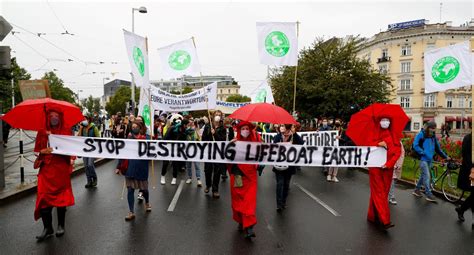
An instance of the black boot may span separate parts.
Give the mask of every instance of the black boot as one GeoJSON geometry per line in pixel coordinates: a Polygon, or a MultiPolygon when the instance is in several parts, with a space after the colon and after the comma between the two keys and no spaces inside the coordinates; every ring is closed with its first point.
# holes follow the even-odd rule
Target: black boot
{"type": "Polygon", "coordinates": [[[256,236],[253,230],[253,226],[246,228],[246,236],[244,236],[248,239],[255,238],[256,236]]]}
{"type": "Polygon", "coordinates": [[[460,222],[464,222],[465,221],[464,214],[464,209],[463,211],[462,207],[456,207],[455,209],[458,215],[458,219],[460,222]]]}
{"type": "Polygon", "coordinates": [[[87,188],[91,188],[92,186],[92,180],[93,179],[89,178],[88,177],[86,185],[83,187],[87,188]]]}
{"type": "Polygon", "coordinates": [[[97,179],[95,176],[93,179],[92,177],[91,187],[97,187],[97,179]]]}
{"type": "Polygon", "coordinates": [[[53,236],[54,232],[52,225],[52,208],[43,208],[45,209],[41,209],[40,212],[44,228],[42,232],[39,236],[36,236],[37,241],[40,242],[41,242],[47,239],[52,236],[53,236]]]}
{"type": "Polygon", "coordinates": [[[65,219],[66,207],[59,207],[57,208],[58,222],[58,227],[56,232],[56,236],[58,237],[63,236],[65,232],[64,228],[65,224],[65,219]]]}

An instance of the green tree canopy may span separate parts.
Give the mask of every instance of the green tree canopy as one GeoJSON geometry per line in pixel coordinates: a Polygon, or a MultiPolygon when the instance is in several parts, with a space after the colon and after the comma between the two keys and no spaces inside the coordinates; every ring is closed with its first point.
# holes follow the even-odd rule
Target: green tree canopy
{"type": "MultiPolygon", "coordinates": [[[[390,82],[390,78],[374,70],[368,61],[360,59],[356,56],[361,40],[357,38],[346,40],[333,38],[329,40],[316,39],[312,46],[301,51],[299,57],[296,96],[296,111],[307,117],[340,117],[348,121],[355,108],[363,108],[375,102],[389,102],[390,95],[393,90],[390,82]]],[[[295,72],[295,67],[282,67],[272,71],[271,82],[276,104],[290,111],[293,107],[293,84],[295,72]]]]}
{"type": "Polygon", "coordinates": [[[95,112],[100,113],[101,108],[100,103],[100,98],[93,98],[91,94],[89,97],[83,100],[83,106],[87,109],[88,113],[92,113],[91,114],[95,112]]]}
{"type": "MultiPolygon", "coordinates": [[[[105,108],[108,113],[108,114],[112,115],[118,113],[116,112],[120,112],[124,113],[127,112],[126,108],[127,104],[130,100],[131,96],[131,90],[129,86],[121,86],[115,93],[111,98],[109,102],[107,103],[105,108]]],[[[137,103],[139,100],[140,94],[140,90],[136,88],[135,93],[135,102],[137,103]]]]}
{"type": "Polygon", "coordinates": [[[21,95],[19,88],[19,80],[27,80],[31,79],[31,75],[23,68],[18,65],[16,58],[11,58],[11,70],[3,70],[0,75],[0,101],[2,108],[3,112],[6,112],[10,110],[12,105],[12,95],[11,80],[13,77],[14,86],[14,90],[15,104],[19,104],[22,100],[21,95]]]}
{"type": "Polygon", "coordinates": [[[72,103],[75,103],[76,94],[70,89],[64,86],[64,84],[63,80],[58,77],[53,71],[52,71],[45,73],[42,79],[47,80],[48,80],[49,84],[49,88],[51,93],[51,96],[53,99],[65,101],[72,103]]]}
{"type": "Polygon", "coordinates": [[[251,98],[247,96],[238,94],[233,94],[235,95],[231,95],[227,97],[226,102],[250,102],[251,100],[251,98]]]}

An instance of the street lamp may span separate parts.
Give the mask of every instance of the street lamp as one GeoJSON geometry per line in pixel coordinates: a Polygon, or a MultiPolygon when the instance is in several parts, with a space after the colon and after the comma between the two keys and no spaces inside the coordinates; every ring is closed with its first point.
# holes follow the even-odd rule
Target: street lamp
{"type": "Polygon", "coordinates": [[[77,96],[78,104],[81,105],[80,98],[80,92],[83,92],[83,90],[77,90],[77,95],[76,93],[77,96]]]}
{"type": "MultiPolygon", "coordinates": [[[[140,13],[147,13],[147,8],[143,6],[142,7],[136,8],[132,8],[132,33],[134,33],[134,12],[137,11],[140,13]]],[[[135,102],[135,88],[134,79],[132,75],[131,90],[131,97],[132,107],[132,111],[134,110],[135,102]]]]}

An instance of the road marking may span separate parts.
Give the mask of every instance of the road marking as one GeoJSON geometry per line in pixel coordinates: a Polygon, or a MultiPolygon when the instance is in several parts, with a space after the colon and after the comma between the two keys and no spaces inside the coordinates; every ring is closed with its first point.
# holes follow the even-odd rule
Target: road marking
{"type": "Polygon", "coordinates": [[[341,216],[339,213],[324,202],[309,191],[307,190],[299,184],[298,183],[294,183],[299,189],[305,193],[314,200],[326,209],[335,216],[337,217],[341,216]]]}
{"type": "Polygon", "coordinates": [[[184,180],[181,180],[177,190],[169,206],[168,211],[169,212],[175,211],[174,210],[175,208],[178,200],[183,188],[183,186],[185,182],[184,180]]]}

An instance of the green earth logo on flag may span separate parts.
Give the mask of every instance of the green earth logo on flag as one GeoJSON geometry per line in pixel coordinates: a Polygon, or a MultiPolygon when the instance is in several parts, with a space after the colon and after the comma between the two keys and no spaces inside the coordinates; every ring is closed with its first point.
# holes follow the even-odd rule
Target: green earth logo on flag
{"type": "Polygon", "coordinates": [[[436,61],[432,68],[432,72],[431,73],[434,80],[439,83],[447,83],[455,79],[458,74],[459,74],[460,66],[459,61],[455,58],[451,56],[446,56],[436,61]]]}
{"type": "Polygon", "coordinates": [[[144,122],[146,126],[150,126],[151,122],[150,115],[150,107],[148,105],[144,105],[143,110],[143,114],[142,112],[144,122]]]}
{"type": "Polygon", "coordinates": [[[190,54],[186,51],[182,50],[178,50],[173,52],[170,56],[168,60],[168,62],[171,68],[180,71],[187,69],[190,66],[191,62],[191,58],[190,54]]]}
{"type": "Polygon", "coordinates": [[[144,76],[145,72],[145,63],[143,54],[140,48],[136,47],[134,47],[133,52],[133,56],[134,62],[141,76],[144,76]]]}
{"type": "Polygon", "coordinates": [[[255,98],[255,102],[260,102],[258,103],[265,102],[267,94],[267,91],[265,89],[261,89],[257,94],[255,98]]]}
{"type": "Polygon", "coordinates": [[[265,40],[265,48],[268,53],[276,57],[281,57],[285,56],[288,52],[290,48],[290,45],[288,37],[282,32],[278,31],[274,31],[267,35],[267,36],[265,40]]]}

